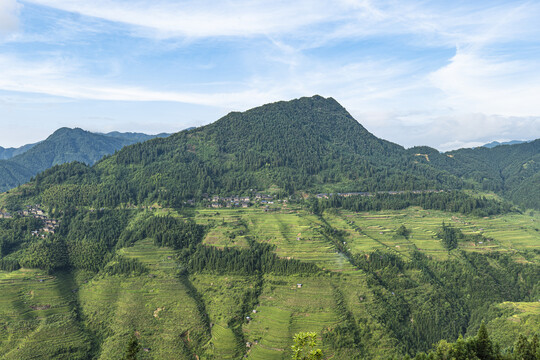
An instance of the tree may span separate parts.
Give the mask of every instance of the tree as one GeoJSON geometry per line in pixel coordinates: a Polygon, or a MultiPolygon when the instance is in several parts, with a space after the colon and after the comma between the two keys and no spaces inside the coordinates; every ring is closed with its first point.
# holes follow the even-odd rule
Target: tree
{"type": "Polygon", "coordinates": [[[136,354],[140,351],[141,347],[136,336],[133,335],[128,345],[124,358],[126,360],[132,360],[136,359],[136,354]]]}
{"type": "Polygon", "coordinates": [[[518,339],[514,347],[514,356],[516,360],[537,360],[537,355],[538,339],[536,335],[529,343],[528,339],[522,334],[520,334],[518,339]]]}
{"type": "Polygon", "coordinates": [[[475,340],[476,350],[476,355],[479,359],[483,360],[487,360],[494,359],[493,345],[490,339],[484,322],[482,322],[479,329],[475,340]]]}
{"type": "Polygon", "coordinates": [[[322,350],[317,348],[317,334],[314,332],[301,332],[294,335],[293,339],[295,344],[291,347],[293,352],[292,359],[297,360],[315,360],[322,359],[322,350]]]}
{"type": "Polygon", "coordinates": [[[407,239],[408,239],[411,233],[411,230],[405,227],[406,226],[402,224],[396,231],[396,235],[401,236],[402,236],[407,239]]]}

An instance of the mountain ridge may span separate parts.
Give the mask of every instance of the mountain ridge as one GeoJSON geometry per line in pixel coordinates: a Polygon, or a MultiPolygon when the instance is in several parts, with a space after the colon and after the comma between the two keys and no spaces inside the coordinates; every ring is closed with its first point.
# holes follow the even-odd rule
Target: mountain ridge
{"type": "Polygon", "coordinates": [[[167,134],[150,135],[139,133],[123,133],[115,132],[103,135],[77,128],[61,127],[54,132],[41,142],[25,145],[17,149],[20,153],[8,159],[0,160],[0,190],[7,190],[27,181],[34,175],[55,165],[75,161],[92,165],[104,156],[109,155],[127,145],[159,136],[166,136],[167,134]]]}

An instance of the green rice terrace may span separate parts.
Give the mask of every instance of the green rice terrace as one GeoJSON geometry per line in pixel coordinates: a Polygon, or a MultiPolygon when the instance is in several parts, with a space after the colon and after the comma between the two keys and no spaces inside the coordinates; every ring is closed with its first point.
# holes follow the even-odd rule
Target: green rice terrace
{"type": "MultiPolygon", "coordinates": [[[[334,208],[315,213],[298,202],[267,207],[233,208],[197,208],[185,212],[171,209],[81,211],[62,220],[56,235],[19,244],[4,243],[0,287],[0,357],[4,359],[123,359],[130,346],[136,348],[136,359],[290,359],[294,333],[315,331],[325,359],[377,359],[400,357],[431,349],[439,340],[456,341],[459,335],[474,336],[483,321],[492,337],[503,349],[511,349],[520,333],[529,337],[540,332],[540,216],[533,212],[523,214],[515,212],[483,217],[411,207],[405,209],[362,212],[334,208]],[[29,259],[33,251],[43,255],[37,244],[63,238],[63,258],[29,259]],[[459,235],[455,248],[448,248],[440,230],[444,227],[459,235]],[[107,244],[100,248],[87,242],[95,238],[107,244]],[[63,266],[47,266],[53,259],[63,266]],[[20,266],[7,267],[17,260],[20,266]]],[[[25,219],[1,219],[4,237],[11,231],[30,231],[30,224],[14,224],[25,219]]]]}

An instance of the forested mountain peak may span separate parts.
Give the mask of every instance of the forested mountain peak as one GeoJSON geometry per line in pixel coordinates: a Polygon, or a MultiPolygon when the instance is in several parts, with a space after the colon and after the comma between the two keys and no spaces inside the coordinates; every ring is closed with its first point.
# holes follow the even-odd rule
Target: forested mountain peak
{"type": "Polygon", "coordinates": [[[312,153],[316,152],[321,156],[325,153],[336,153],[347,152],[346,157],[352,154],[373,155],[377,153],[381,154],[402,150],[401,146],[379,139],[371,134],[342,107],[336,100],[315,95],[311,97],[304,97],[288,101],[281,101],[265,105],[243,112],[235,112],[231,113],[212,124],[197,130],[214,135],[217,143],[224,151],[231,152],[245,151],[276,152],[271,156],[287,157],[289,152],[291,156],[302,162],[306,160],[298,159],[298,154],[306,151],[312,153]]]}
{"type": "MultiPolygon", "coordinates": [[[[40,187],[56,186],[66,182],[70,184],[93,184],[93,195],[86,190],[87,200],[97,205],[115,206],[123,203],[160,202],[171,205],[208,194],[241,194],[253,189],[291,195],[297,191],[318,192],[358,192],[476,188],[498,192],[522,205],[537,207],[537,202],[521,202],[524,192],[535,192],[538,173],[539,140],[525,144],[489,148],[467,149],[443,153],[428,147],[416,147],[406,150],[401,146],[376,137],[368,131],[343,108],[335,99],[316,96],[272,103],[241,112],[232,112],[211,124],[149,141],[128,146],[101,161],[92,169],[82,171],[80,164],[54,169],[39,176],[40,187]]],[[[51,138],[63,136],[68,133],[83,134],[84,130],[60,129],[51,138]]],[[[104,135],[92,134],[99,140],[117,140],[104,135]]],[[[79,159],[74,159],[89,164],[93,162],[79,159]]],[[[43,143],[31,150],[38,151],[43,143]]]]}
{"type": "Polygon", "coordinates": [[[285,126],[291,132],[295,127],[302,126],[301,130],[311,130],[316,131],[329,130],[328,135],[340,134],[344,130],[350,130],[351,127],[355,128],[374,138],[371,134],[350,115],[344,107],[331,97],[327,98],[316,95],[311,97],[304,97],[288,101],[281,101],[264,105],[242,112],[232,112],[210,125],[211,128],[221,129],[225,130],[235,125],[242,136],[250,135],[245,127],[251,126],[249,133],[257,133],[258,131],[279,130],[280,127],[285,126]]]}

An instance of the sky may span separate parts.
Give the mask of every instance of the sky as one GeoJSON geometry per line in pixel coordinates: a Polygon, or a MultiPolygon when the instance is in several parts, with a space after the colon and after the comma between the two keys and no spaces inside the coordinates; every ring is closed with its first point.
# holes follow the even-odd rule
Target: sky
{"type": "Polygon", "coordinates": [[[377,136],[405,146],[428,145],[443,151],[480,145],[491,141],[530,140],[540,137],[540,1],[457,0],[453,1],[301,0],[290,1],[274,0],[0,0],[0,147],[18,146],[42,140],[59,127],[79,127],[92,131],[176,132],[188,127],[208,124],[233,111],[243,111],[266,103],[318,94],[336,99],[365,127],[377,136]]]}

